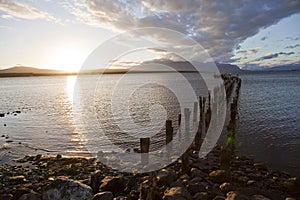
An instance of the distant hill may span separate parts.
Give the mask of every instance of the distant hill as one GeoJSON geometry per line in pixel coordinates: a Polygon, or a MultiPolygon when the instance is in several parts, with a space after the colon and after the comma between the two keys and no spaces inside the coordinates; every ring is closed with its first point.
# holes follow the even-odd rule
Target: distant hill
{"type": "Polygon", "coordinates": [[[61,75],[65,75],[74,74],[63,71],[57,70],[43,69],[31,67],[23,66],[18,66],[10,68],[1,70],[0,71],[0,77],[15,77],[34,76],[42,76],[61,75]]]}
{"type": "Polygon", "coordinates": [[[243,68],[243,70],[254,71],[261,71],[259,72],[264,71],[291,71],[300,70],[300,64],[290,64],[288,65],[280,65],[271,67],[267,66],[252,65],[248,65],[243,68]]]}
{"type": "Polygon", "coordinates": [[[300,64],[291,64],[289,65],[282,65],[269,68],[268,69],[266,68],[262,69],[265,71],[287,71],[287,70],[289,71],[294,70],[292,71],[299,70],[300,70],[300,64]]]}

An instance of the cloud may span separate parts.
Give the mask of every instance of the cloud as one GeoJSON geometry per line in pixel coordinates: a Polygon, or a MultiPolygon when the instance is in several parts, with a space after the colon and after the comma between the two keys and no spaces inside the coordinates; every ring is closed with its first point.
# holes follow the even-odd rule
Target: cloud
{"type": "Polygon", "coordinates": [[[12,18],[31,19],[46,18],[50,16],[46,13],[37,9],[24,4],[19,3],[9,0],[0,0],[0,11],[1,11],[7,14],[0,16],[3,18],[12,18]]]}
{"type": "Polygon", "coordinates": [[[279,57],[281,55],[292,55],[296,53],[293,52],[280,52],[276,53],[270,53],[262,57],[256,59],[253,61],[258,61],[267,60],[279,57]]]}
{"type": "Polygon", "coordinates": [[[213,58],[224,61],[229,60],[233,55],[233,50],[239,47],[239,44],[246,39],[256,34],[261,30],[278,22],[282,19],[296,13],[300,12],[300,0],[272,0],[274,1],[261,0],[254,3],[250,0],[236,1],[237,0],[222,1],[192,0],[134,0],[130,1],[122,0],[93,0],[85,1],[75,0],[71,3],[67,7],[78,19],[85,23],[96,26],[109,27],[113,30],[124,31],[135,28],[152,27],[163,27],[178,31],[190,36],[201,44],[213,58]]]}
{"type": "Polygon", "coordinates": [[[258,51],[262,48],[258,47],[256,48],[255,48],[247,50],[241,50],[236,53],[250,54],[254,54],[258,52],[258,51]]]}
{"type": "Polygon", "coordinates": [[[295,44],[297,45],[291,45],[284,48],[286,49],[291,49],[295,48],[300,47],[300,44],[295,44]]]}

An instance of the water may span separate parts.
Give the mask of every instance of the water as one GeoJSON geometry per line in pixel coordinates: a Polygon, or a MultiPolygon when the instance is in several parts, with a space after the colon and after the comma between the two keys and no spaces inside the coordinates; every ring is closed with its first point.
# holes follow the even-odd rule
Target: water
{"type": "MultiPolygon", "coordinates": [[[[130,100],[129,111],[129,116],[123,117],[125,110],[115,108],[115,115],[109,112],[112,103],[107,99],[121,75],[105,75],[103,81],[96,88],[96,93],[94,87],[99,81],[97,76],[86,76],[81,84],[82,102],[76,109],[71,104],[76,97],[73,92],[76,77],[70,76],[46,77],[0,78],[0,113],[10,113],[0,120],[0,134],[10,138],[0,137],[0,151],[1,163],[5,162],[11,158],[17,158],[30,154],[56,154],[88,156],[87,141],[94,137],[98,145],[104,149],[111,150],[109,144],[96,137],[100,128],[107,130],[107,136],[122,148],[137,146],[138,142],[119,131],[111,119],[116,120],[119,124],[126,123],[129,117],[142,128],[140,133],[134,133],[137,127],[126,124],[128,131],[140,136],[157,131],[167,117],[174,120],[174,128],[177,129],[178,100],[174,91],[169,90],[158,84],[147,84],[140,90],[134,90],[130,100]],[[166,112],[160,112],[160,107],[156,105],[157,101],[165,108],[166,112]],[[15,116],[11,113],[18,110],[22,112],[15,116]],[[125,140],[128,141],[125,147],[121,146],[125,140]],[[7,144],[8,139],[13,141],[7,144]]],[[[300,122],[300,112],[299,105],[300,93],[299,89],[300,81],[300,72],[270,73],[261,73],[240,75],[242,79],[242,84],[239,101],[239,118],[237,126],[236,148],[239,153],[267,163],[274,169],[287,171],[295,175],[300,175],[300,122]]],[[[149,79],[150,74],[131,74],[128,80],[123,83],[123,89],[118,92],[117,100],[120,104],[128,102],[122,96],[128,93],[129,88],[138,82],[149,79]]],[[[170,74],[154,74],[152,82],[168,83],[177,88],[186,83],[171,78],[170,74]]],[[[197,95],[207,95],[207,89],[195,74],[188,74],[197,95]]],[[[159,130],[160,134],[155,137],[153,148],[157,148],[163,140],[163,130],[159,130]]],[[[185,101],[193,106],[193,101],[190,96],[186,96],[185,101]]]]}
{"type": "MultiPolygon", "coordinates": [[[[73,156],[88,156],[92,146],[100,147],[103,151],[111,151],[111,145],[108,141],[112,141],[124,149],[139,147],[139,137],[153,136],[151,148],[155,149],[164,144],[164,132],[163,128],[166,118],[174,121],[174,132],[178,127],[177,121],[180,111],[177,96],[183,96],[183,101],[188,104],[192,111],[194,101],[187,89],[185,79],[174,79],[174,73],[153,74],[148,73],[146,74],[132,74],[126,75],[127,79],[119,81],[123,74],[109,75],[104,75],[100,81],[98,75],[82,76],[76,85],[76,76],[67,76],[0,78],[0,113],[8,113],[4,118],[0,118],[0,136],[5,136],[0,138],[0,155],[3,163],[9,158],[18,158],[30,154],[61,154],[73,156]],[[141,88],[132,90],[132,86],[136,86],[138,82],[146,82],[150,82],[141,88]],[[131,134],[124,134],[116,125],[123,125],[122,130],[126,129],[131,134]],[[111,91],[115,91],[114,103],[109,99],[111,91]],[[15,115],[13,111],[20,111],[22,112],[15,115]],[[132,124],[127,123],[130,119],[134,120],[132,124]],[[115,89],[118,83],[119,90],[115,89]],[[117,103],[119,106],[111,107],[117,103]],[[74,93],[74,88],[79,91],[74,93]],[[165,88],[164,84],[170,85],[165,88]],[[174,90],[168,89],[174,87],[174,90]],[[139,125],[138,129],[135,125],[139,125]]],[[[200,95],[207,94],[207,87],[200,80],[198,74],[186,74],[193,85],[192,91],[196,91],[195,98],[200,95]]]]}
{"type": "Polygon", "coordinates": [[[281,170],[289,172],[292,174],[300,176],[300,107],[299,103],[300,97],[300,72],[267,72],[263,73],[245,74],[240,76],[242,80],[242,84],[239,101],[239,118],[237,126],[237,151],[244,155],[250,155],[257,160],[268,163],[274,170],[281,170]]]}

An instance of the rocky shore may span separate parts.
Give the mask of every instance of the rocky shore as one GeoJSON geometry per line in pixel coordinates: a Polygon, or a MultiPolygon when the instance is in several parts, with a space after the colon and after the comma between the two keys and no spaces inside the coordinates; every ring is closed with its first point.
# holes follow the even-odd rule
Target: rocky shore
{"type": "Polygon", "coordinates": [[[252,160],[245,157],[240,157],[232,155],[230,170],[220,170],[220,161],[221,147],[217,146],[203,159],[198,158],[197,151],[191,149],[187,152],[190,165],[190,170],[184,174],[181,170],[181,158],[171,165],[154,173],[138,174],[121,173],[112,169],[108,168],[93,158],[69,158],[58,155],[55,157],[41,155],[31,156],[27,156],[16,161],[17,164],[13,166],[0,166],[0,199],[16,199],[24,200],[29,199],[33,200],[38,199],[48,200],[53,199],[88,199],[101,200],[124,199],[172,199],[176,200],[191,199],[195,200],[210,199],[220,200],[249,199],[253,200],[282,199],[291,200],[300,198],[300,182],[299,178],[293,177],[286,173],[277,171],[271,171],[262,163],[256,163],[252,160]]]}

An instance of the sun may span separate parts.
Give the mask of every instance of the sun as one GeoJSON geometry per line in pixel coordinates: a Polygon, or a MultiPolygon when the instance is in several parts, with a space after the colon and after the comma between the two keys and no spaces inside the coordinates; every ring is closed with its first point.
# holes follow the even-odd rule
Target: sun
{"type": "Polygon", "coordinates": [[[74,72],[78,71],[86,58],[86,53],[81,49],[77,47],[71,46],[64,46],[56,49],[51,53],[49,58],[48,65],[51,68],[67,71],[74,72]]]}

